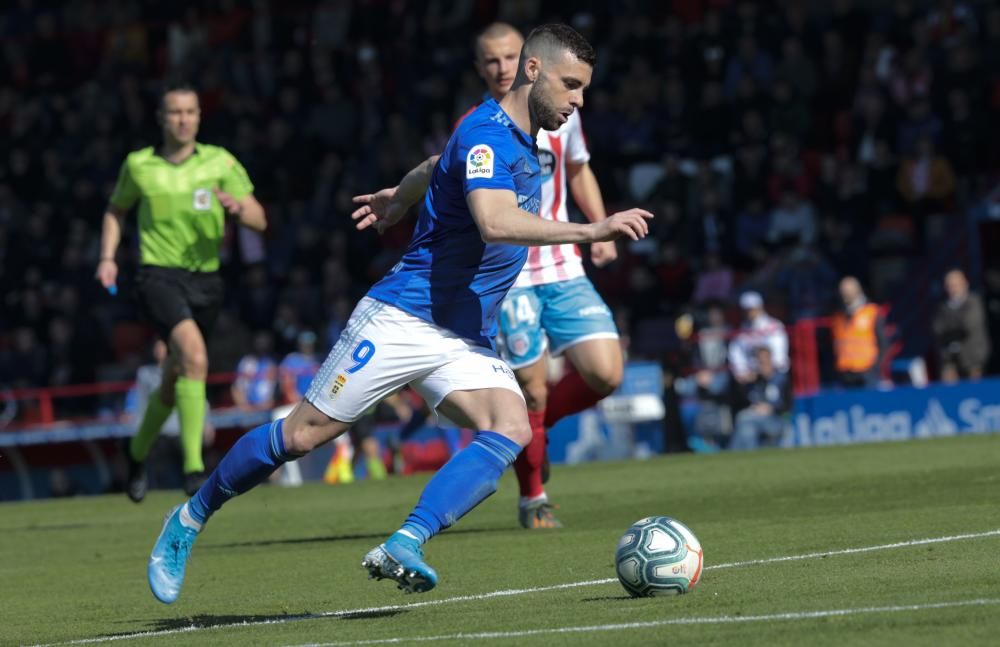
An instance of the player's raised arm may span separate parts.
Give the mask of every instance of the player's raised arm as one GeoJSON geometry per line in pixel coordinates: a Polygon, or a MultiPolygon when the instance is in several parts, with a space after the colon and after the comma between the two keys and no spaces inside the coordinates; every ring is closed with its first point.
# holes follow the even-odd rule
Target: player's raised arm
{"type": "Polygon", "coordinates": [[[615,214],[604,220],[590,224],[567,223],[545,220],[518,208],[515,194],[511,191],[502,189],[475,189],[467,195],[467,203],[484,242],[516,244],[528,246],[535,246],[562,243],[588,243],[614,240],[624,235],[635,240],[645,237],[649,230],[646,220],[654,216],[650,212],[640,209],[632,209],[615,214]]]}
{"type": "Polygon", "coordinates": [[[352,219],[356,221],[356,229],[361,230],[374,226],[379,235],[403,218],[411,207],[419,201],[426,193],[434,167],[440,156],[433,155],[406,174],[398,186],[383,189],[371,194],[356,195],[352,199],[354,203],[362,205],[351,214],[352,219]]]}

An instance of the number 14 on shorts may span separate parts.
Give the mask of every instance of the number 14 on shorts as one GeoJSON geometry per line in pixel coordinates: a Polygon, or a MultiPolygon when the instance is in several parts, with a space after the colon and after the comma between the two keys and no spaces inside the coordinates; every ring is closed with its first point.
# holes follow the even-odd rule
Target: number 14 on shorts
{"type": "Polygon", "coordinates": [[[534,324],[537,318],[537,314],[528,296],[523,294],[515,297],[506,299],[502,304],[502,308],[508,319],[512,323],[527,323],[534,324]]]}

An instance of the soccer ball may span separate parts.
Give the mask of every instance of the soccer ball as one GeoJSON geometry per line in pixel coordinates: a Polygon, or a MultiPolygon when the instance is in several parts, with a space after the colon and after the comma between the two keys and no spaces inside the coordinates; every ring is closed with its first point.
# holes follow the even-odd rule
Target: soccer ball
{"type": "Polygon", "coordinates": [[[640,597],[679,594],[690,592],[699,582],[703,567],[703,551],[697,538],[687,526],[669,516],[646,517],[638,521],[627,530],[618,542],[615,559],[618,579],[632,597],[640,597]]]}

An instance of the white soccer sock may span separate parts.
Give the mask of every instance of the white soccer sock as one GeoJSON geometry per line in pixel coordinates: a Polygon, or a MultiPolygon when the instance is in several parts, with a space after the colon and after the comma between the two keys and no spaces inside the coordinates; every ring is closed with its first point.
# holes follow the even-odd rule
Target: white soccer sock
{"type": "Polygon", "coordinates": [[[202,524],[196,521],[190,514],[188,506],[190,504],[186,503],[181,506],[179,518],[182,525],[200,532],[202,528],[202,524]]]}

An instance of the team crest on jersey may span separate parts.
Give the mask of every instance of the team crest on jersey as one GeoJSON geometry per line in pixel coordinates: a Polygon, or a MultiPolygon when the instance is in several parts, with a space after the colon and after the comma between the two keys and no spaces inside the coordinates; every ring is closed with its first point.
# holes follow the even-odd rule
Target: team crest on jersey
{"type": "Polygon", "coordinates": [[[483,178],[492,178],[494,169],[494,153],[491,147],[483,144],[472,146],[467,157],[466,166],[466,179],[483,178]]]}
{"type": "Polygon", "coordinates": [[[193,196],[193,206],[195,210],[203,211],[211,209],[212,203],[212,193],[207,189],[195,189],[193,196]]]}
{"type": "Polygon", "coordinates": [[[530,346],[530,342],[526,333],[516,333],[508,337],[508,344],[512,355],[518,356],[522,356],[528,353],[530,346]]]}
{"type": "Polygon", "coordinates": [[[331,396],[335,396],[339,394],[340,390],[343,388],[347,381],[347,377],[343,374],[338,374],[333,383],[330,390],[331,396]]]}

